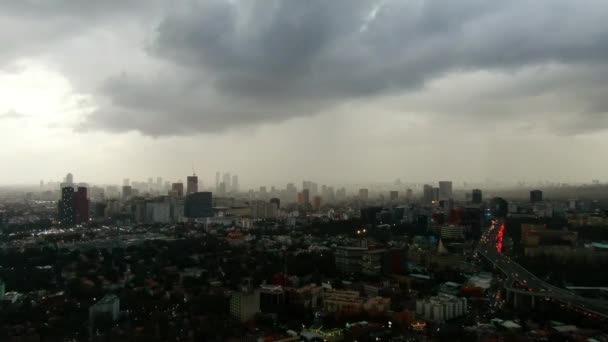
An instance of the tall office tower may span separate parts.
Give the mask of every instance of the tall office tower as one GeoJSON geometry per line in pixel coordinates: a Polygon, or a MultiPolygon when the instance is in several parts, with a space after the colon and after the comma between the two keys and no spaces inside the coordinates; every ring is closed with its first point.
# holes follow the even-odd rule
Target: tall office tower
{"type": "Polygon", "coordinates": [[[223,181],[225,185],[227,191],[229,191],[231,188],[231,177],[230,173],[224,173],[223,176],[223,181]]]}
{"type": "Polygon", "coordinates": [[[163,186],[163,182],[162,177],[157,177],[156,182],[156,184],[157,190],[161,190],[163,186]]]}
{"type": "Polygon", "coordinates": [[[390,201],[397,201],[398,199],[398,191],[390,191],[389,195],[390,201]]]}
{"type": "Polygon", "coordinates": [[[187,184],[186,193],[189,194],[195,193],[198,192],[198,178],[195,173],[191,176],[187,176],[187,184]]]}
{"type": "Polygon", "coordinates": [[[321,202],[322,198],[319,196],[315,196],[313,200],[313,206],[314,210],[318,211],[319,210],[321,206],[321,202]]]}
{"type": "Polygon", "coordinates": [[[530,202],[535,203],[544,201],[543,200],[543,195],[542,191],[538,190],[532,190],[534,191],[530,191],[530,202]]]}
{"type": "Polygon", "coordinates": [[[213,203],[212,196],[212,192],[195,192],[187,195],[184,202],[184,216],[188,218],[198,218],[213,217],[214,213],[212,203],[213,203]]]}
{"type": "Polygon", "coordinates": [[[432,203],[433,199],[433,187],[430,185],[427,184],[423,185],[423,197],[422,199],[423,203],[428,204],[432,203]]]}
{"type": "Polygon", "coordinates": [[[220,182],[217,191],[218,195],[223,196],[225,196],[227,191],[226,190],[226,184],[224,182],[220,182]]]}
{"type": "Polygon", "coordinates": [[[75,224],[74,201],[74,188],[70,186],[67,186],[62,188],[61,198],[58,204],[58,215],[59,223],[64,226],[69,226],[75,224]]]}
{"type": "Polygon", "coordinates": [[[271,198],[270,201],[270,203],[275,204],[277,209],[280,208],[280,199],[278,198],[271,198]]]}
{"type": "Polygon", "coordinates": [[[68,185],[72,185],[74,182],[73,178],[73,174],[72,173],[68,173],[65,178],[65,183],[68,185]]]}
{"type": "Polygon", "coordinates": [[[153,184],[153,178],[151,177],[149,177],[147,181],[148,188],[151,188],[153,184]]]}
{"type": "Polygon", "coordinates": [[[311,182],[310,193],[313,197],[318,195],[318,184],[313,182],[311,182]]]}
{"type": "Polygon", "coordinates": [[[236,174],[232,176],[232,185],[231,183],[232,188],[231,188],[233,193],[237,193],[239,190],[239,185],[238,174],[237,176],[236,174]]]}
{"type": "Polygon", "coordinates": [[[74,202],[75,223],[78,224],[87,223],[89,220],[89,200],[87,197],[87,187],[78,187],[77,191],[74,195],[74,199],[73,204],[74,202]]]}
{"type": "MultiPolygon", "coordinates": [[[[334,188],[330,186],[331,187],[327,187],[327,192],[325,202],[330,203],[334,203],[336,199],[336,196],[334,188]]],[[[323,198],[325,198],[324,196],[323,198]]]]}
{"type": "Polygon", "coordinates": [[[215,189],[217,190],[219,188],[220,178],[220,173],[221,172],[217,171],[215,177],[215,189]]]}
{"type": "Polygon", "coordinates": [[[294,184],[292,183],[288,183],[286,186],[286,190],[285,195],[286,203],[293,203],[297,201],[298,193],[296,188],[294,184]]]}
{"type": "Polygon", "coordinates": [[[410,188],[409,187],[406,191],[406,196],[405,194],[406,200],[411,200],[413,196],[413,190],[410,188]]]}
{"type": "Polygon", "coordinates": [[[369,193],[368,189],[364,188],[360,188],[362,189],[359,189],[359,197],[358,195],[359,200],[367,200],[369,195],[369,193]]]}
{"type": "Polygon", "coordinates": [[[439,198],[440,200],[444,200],[451,199],[453,195],[452,192],[452,182],[450,181],[439,181],[439,198]]]}
{"type": "Polygon", "coordinates": [[[302,184],[302,190],[306,190],[305,189],[309,190],[309,194],[310,194],[312,186],[312,182],[310,181],[303,181],[302,184]]]}
{"type": "Polygon", "coordinates": [[[479,189],[473,189],[471,199],[472,199],[472,203],[477,204],[481,204],[482,202],[482,191],[479,189]]]}
{"type": "Polygon", "coordinates": [[[310,202],[310,189],[303,189],[302,192],[302,203],[305,204],[309,204],[310,202]]]}
{"type": "Polygon", "coordinates": [[[346,200],[346,190],[343,186],[336,191],[336,200],[337,202],[341,202],[345,200],[346,200]]]}
{"type": "Polygon", "coordinates": [[[259,189],[260,198],[266,198],[267,196],[267,188],[265,186],[261,186],[259,189]]]}
{"type": "Polygon", "coordinates": [[[172,183],[171,187],[171,191],[179,198],[182,198],[184,195],[184,190],[183,183],[179,182],[175,183],[172,183]]]}
{"type": "Polygon", "coordinates": [[[123,186],[130,186],[130,180],[129,178],[125,178],[124,180],[123,178],[123,186]]]}
{"type": "Polygon", "coordinates": [[[129,200],[133,195],[133,191],[132,187],[128,185],[124,185],[122,188],[122,199],[125,200],[129,200]]]}

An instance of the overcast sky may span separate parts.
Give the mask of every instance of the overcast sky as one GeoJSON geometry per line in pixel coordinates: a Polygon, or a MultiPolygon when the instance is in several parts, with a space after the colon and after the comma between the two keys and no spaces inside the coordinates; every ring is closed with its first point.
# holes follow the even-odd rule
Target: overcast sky
{"type": "Polygon", "coordinates": [[[186,178],[193,166],[206,184],[212,181],[217,170],[239,173],[243,184],[250,186],[308,179],[321,182],[404,181],[501,179],[505,180],[608,181],[608,3],[604,0],[512,0],[498,1],[476,0],[211,0],[205,1],[115,0],[83,1],[61,0],[0,1],[0,184],[27,183],[60,178],[72,171],[77,181],[106,182],[161,176],[170,179],[186,178]]]}

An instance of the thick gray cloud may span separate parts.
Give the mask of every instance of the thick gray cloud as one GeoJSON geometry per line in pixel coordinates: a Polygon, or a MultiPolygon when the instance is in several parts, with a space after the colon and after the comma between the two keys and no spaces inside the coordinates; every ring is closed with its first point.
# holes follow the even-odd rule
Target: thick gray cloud
{"type": "Polygon", "coordinates": [[[0,114],[0,120],[9,119],[22,119],[27,117],[25,114],[21,113],[18,112],[12,109],[4,113],[0,114]]]}
{"type": "MultiPolygon", "coordinates": [[[[265,122],[273,122],[304,115],[311,115],[345,101],[395,94],[421,89],[428,82],[454,72],[473,72],[479,70],[508,73],[531,66],[555,64],[575,67],[582,66],[603,69],[608,58],[608,4],[602,1],[494,1],[469,0],[448,2],[435,0],[417,1],[314,0],[212,1],[191,1],[166,14],[151,37],[148,47],[150,56],[164,62],[166,67],[152,76],[127,71],[119,76],[110,77],[101,89],[107,101],[84,125],[111,131],[137,130],[150,135],[182,134],[220,131],[234,127],[265,122]]],[[[571,99],[579,105],[568,120],[570,126],[586,127],[590,112],[603,116],[603,94],[571,99]]],[[[561,83],[559,78],[535,91],[542,93],[571,93],[577,90],[561,83]]],[[[521,108],[532,94],[505,94],[521,108]]],[[[579,83],[595,86],[597,81],[578,78],[579,83]]],[[[560,111],[547,103],[546,112],[560,111]]]]}
{"type": "MultiPolygon", "coordinates": [[[[407,101],[399,104],[403,110],[433,117],[489,122],[528,117],[533,125],[560,134],[574,134],[608,128],[605,79],[608,57],[608,5],[602,0],[575,2],[563,0],[455,1],[425,0],[307,0],[190,0],[168,5],[162,1],[132,0],[89,1],[76,5],[70,0],[40,1],[4,1],[0,7],[0,63],[51,52],[57,43],[89,37],[119,39],[128,22],[141,22],[147,31],[139,40],[107,47],[132,45],[134,49],[144,49],[151,63],[137,68],[139,58],[131,63],[132,50],[66,51],[53,55],[65,75],[81,86],[84,78],[105,79],[93,94],[97,109],[85,119],[82,128],[115,132],[136,130],[154,136],[221,132],[233,128],[280,121],[331,110],[345,102],[358,101],[372,102],[390,96],[405,96],[407,101]],[[475,84],[467,84],[472,90],[460,99],[426,89],[430,83],[460,73],[474,73],[478,71],[507,76],[504,84],[489,89],[477,88],[475,84]],[[560,67],[546,71],[533,69],[556,65],[560,67]]],[[[77,45],[90,50],[96,42],[77,45]]],[[[88,83],[85,92],[94,89],[88,83]]]]}

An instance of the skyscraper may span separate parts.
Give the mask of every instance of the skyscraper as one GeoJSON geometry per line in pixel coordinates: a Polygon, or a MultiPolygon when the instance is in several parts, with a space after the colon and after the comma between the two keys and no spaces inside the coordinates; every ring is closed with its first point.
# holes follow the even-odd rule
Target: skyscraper
{"type": "Polygon", "coordinates": [[[398,191],[390,191],[389,195],[390,201],[397,201],[398,199],[398,191]]]}
{"type": "Polygon", "coordinates": [[[440,200],[444,200],[451,199],[453,195],[452,192],[452,182],[450,181],[439,181],[439,198],[440,200]]]}
{"type": "Polygon", "coordinates": [[[472,203],[477,204],[483,203],[482,202],[482,191],[479,189],[473,189],[472,192],[472,203]]]}
{"type": "Polygon", "coordinates": [[[433,200],[433,188],[431,185],[427,184],[426,183],[423,187],[423,194],[422,199],[423,203],[428,204],[430,204],[433,200]]]}
{"type": "Polygon", "coordinates": [[[195,173],[192,176],[188,176],[187,179],[187,188],[186,193],[189,194],[195,193],[198,192],[198,178],[195,173]]]}
{"type": "Polygon", "coordinates": [[[87,187],[78,187],[77,191],[74,195],[73,206],[74,204],[75,223],[78,224],[87,223],[89,220],[89,201],[87,197],[87,187]]]}
{"type": "Polygon", "coordinates": [[[272,198],[270,199],[270,203],[271,203],[275,204],[277,209],[280,208],[280,199],[278,198],[272,198]]]}
{"type": "Polygon", "coordinates": [[[359,199],[362,200],[367,200],[368,198],[369,193],[368,189],[364,188],[360,189],[359,190],[359,199]]]}
{"type": "Polygon", "coordinates": [[[407,200],[411,200],[413,196],[413,190],[410,188],[409,187],[406,191],[406,195],[405,196],[407,200]]]}
{"type": "Polygon", "coordinates": [[[223,176],[223,181],[225,185],[227,191],[230,191],[231,187],[231,174],[229,173],[224,173],[223,176]]]}
{"type": "Polygon", "coordinates": [[[239,190],[239,185],[238,174],[237,176],[236,174],[232,176],[232,188],[231,188],[233,193],[237,193],[239,190]]]}
{"type": "Polygon", "coordinates": [[[217,190],[219,188],[220,178],[220,173],[221,172],[217,171],[215,177],[215,189],[217,190]]]}
{"type": "Polygon", "coordinates": [[[65,178],[65,182],[68,186],[73,184],[74,182],[73,178],[73,174],[72,173],[68,173],[65,178]]]}
{"type": "Polygon", "coordinates": [[[132,197],[133,193],[133,190],[131,186],[127,185],[123,185],[122,190],[122,199],[124,200],[128,200],[132,197]]]}
{"type": "Polygon", "coordinates": [[[530,191],[530,202],[535,203],[544,201],[543,200],[543,195],[542,191],[538,190],[532,190],[534,191],[530,191]]]}
{"type": "Polygon", "coordinates": [[[303,189],[302,192],[302,200],[303,204],[309,204],[310,202],[310,189],[303,189]]]}
{"type": "Polygon", "coordinates": [[[286,186],[286,191],[285,196],[287,200],[285,201],[288,203],[293,203],[297,201],[298,194],[297,189],[293,183],[288,183],[286,186]]]}
{"type": "Polygon", "coordinates": [[[315,196],[313,200],[313,206],[314,210],[318,211],[320,209],[322,198],[319,196],[315,196]]]}
{"type": "Polygon", "coordinates": [[[61,198],[58,204],[58,217],[60,225],[69,226],[75,224],[74,201],[74,190],[72,186],[67,186],[62,188],[62,193],[61,198]]]}
{"type": "Polygon", "coordinates": [[[199,218],[212,217],[214,216],[213,207],[212,192],[195,192],[187,195],[184,202],[184,216],[188,218],[199,218]]]}
{"type": "Polygon", "coordinates": [[[178,198],[180,198],[184,196],[184,190],[183,183],[179,182],[175,183],[172,183],[172,185],[171,190],[176,194],[178,198]]]}

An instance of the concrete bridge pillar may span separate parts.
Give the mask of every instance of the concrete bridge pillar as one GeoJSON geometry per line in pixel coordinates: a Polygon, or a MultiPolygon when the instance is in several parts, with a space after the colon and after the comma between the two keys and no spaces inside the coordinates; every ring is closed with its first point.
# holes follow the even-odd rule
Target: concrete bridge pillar
{"type": "Polygon", "coordinates": [[[514,308],[518,308],[522,299],[518,293],[513,293],[513,306],[514,308]]]}

